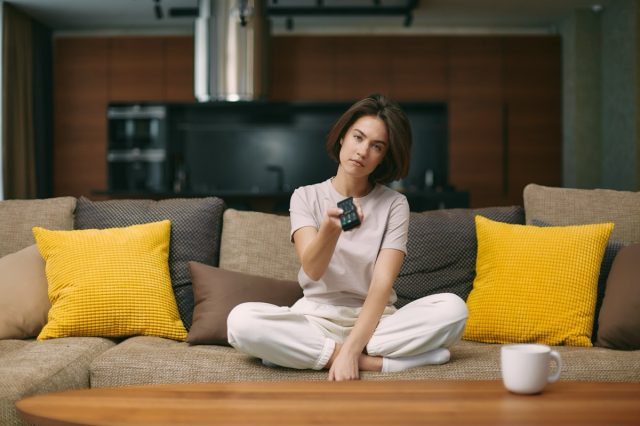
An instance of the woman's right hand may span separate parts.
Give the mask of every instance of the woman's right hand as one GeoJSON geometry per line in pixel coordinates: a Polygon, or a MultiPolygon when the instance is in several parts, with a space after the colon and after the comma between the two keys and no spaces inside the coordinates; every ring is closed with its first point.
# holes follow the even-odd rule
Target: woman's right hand
{"type": "Polygon", "coordinates": [[[328,207],[325,211],[324,217],[319,229],[311,227],[304,227],[299,229],[294,233],[293,238],[298,256],[301,262],[302,268],[309,278],[316,281],[322,277],[326,270],[333,254],[337,242],[342,232],[340,216],[343,210],[335,207],[328,207]]]}
{"type": "Polygon", "coordinates": [[[323,223],[321,226],[326,226],[333,230],[342,230],[341,224],[340,217],[343,212],[343,209],[332,207],[334,208],[326,208],[325,215],[323,223]]]}
{"type": "MultiPolygon", "coordinates": [[[[327,221],[334,225],[335,228],[341,230],[342,228],[340,217],[343,212],[343,210],[339,208],[334,208],[330,207],[326,209],[325,216],[325,221],[327,221]]],[[[364,220],[364,215],[358,199],[353,199],[353,203],[361,225],[364,220]]]]}

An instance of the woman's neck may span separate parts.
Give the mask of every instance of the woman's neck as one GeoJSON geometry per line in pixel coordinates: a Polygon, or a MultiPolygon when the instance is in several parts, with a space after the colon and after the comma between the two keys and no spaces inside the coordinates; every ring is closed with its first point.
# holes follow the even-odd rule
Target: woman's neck
{"type": "Polygon", "coordinates": [[[341,194],[347,197],[361,198],[369,194],[373,188],[373,185],[366,178],[362,179],[354,179],[342,173],[340,169],[338,169],[337,175],[330,180],[334,188],[341,194]]]}

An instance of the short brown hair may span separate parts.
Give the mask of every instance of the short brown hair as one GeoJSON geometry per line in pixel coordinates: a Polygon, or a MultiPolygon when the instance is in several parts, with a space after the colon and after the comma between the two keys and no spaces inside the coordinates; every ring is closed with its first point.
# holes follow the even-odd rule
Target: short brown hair
{"type": "Polygon", "coordinates": [[[336,122],[331,129],[326,140],[326,148],[330,157],[339,164],[339,155],[341,147],[341,141],[348,130],[358,119],[364,116],[374,116],[380,118],[386,125],[389,141],[389,148],[381,163],[372,173],[369,177],[370,182],[385,184],[406,177],[409,171],[412,136],[410,123],[406,115],[399,105],[383,95],[373,94],[353,104],[336,122]]]}

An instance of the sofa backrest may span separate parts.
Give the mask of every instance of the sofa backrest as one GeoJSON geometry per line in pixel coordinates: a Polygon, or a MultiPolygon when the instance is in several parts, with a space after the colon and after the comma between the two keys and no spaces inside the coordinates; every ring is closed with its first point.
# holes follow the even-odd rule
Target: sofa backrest
{"type": "Polygon", "coordinates": [[[74,223],[74,212],[76,205],[76,199],[72,197],[59,197],[50,199],[10,200],[0,201],[0,248],[0,257],[16,252],[36,243],[31,228],[38,226],[53,230],[72,230],[74,223]]]}
{"type": "Polygon", "coordinates": [[[240,211],[233,209],[227,209],[224,214],[221,240],[219,268],[277,279],[297,281],[300,264],[296,254],[294,245],[290,240],[290,217],[272,214],[248,211],[240,211]]]}
{"type": "Polygon", "coordinates": [[[548,187],[534,184],[530,184],[525,187],[523,194],[526,219],[526,224],[543,223],[550,225],[559,226],[613,222],[615,226],[610,237],[611,241],[620,241],[626,244],[631,243],[640,243],[640,192],[620,191],[604,189],[580,189],[548,187]]]}

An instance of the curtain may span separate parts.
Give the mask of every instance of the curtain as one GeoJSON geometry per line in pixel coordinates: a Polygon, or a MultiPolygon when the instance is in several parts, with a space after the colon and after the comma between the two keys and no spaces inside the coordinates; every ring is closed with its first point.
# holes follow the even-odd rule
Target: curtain
{"type": "Polygon", "coordinates": [[[3,175],[4,197],[8,199],[44,198],[52,195],[52,102],[51,98],[52,88],[52,46],[51,31],[34,21],[29,16],[5,2],[3,14],[3,120],[3,175]]]}
{"type": "Polygon", "coordinates": [[[35,151],[36,193],[37,198],[47,198],[53,196],[53,137],[54,133],[53,112],[53,53],[52,30],[36,21],[32,21],[33,53],[32,93],[33,105],[33,122],[35,151]]]}

